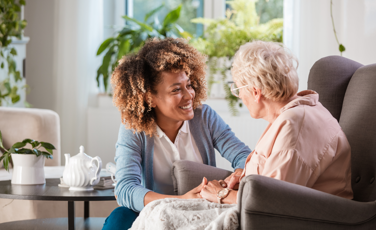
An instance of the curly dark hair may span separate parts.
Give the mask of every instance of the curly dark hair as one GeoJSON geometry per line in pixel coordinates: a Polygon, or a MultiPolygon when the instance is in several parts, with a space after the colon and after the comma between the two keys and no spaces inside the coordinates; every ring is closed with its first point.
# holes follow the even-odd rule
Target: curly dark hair
{"type": "Polygon", "coordinates": [[[123,57],[114,71],[112,75],[111,82],[113,89],[113,99],[114,105],[118,108],[121,113],[121,119],[126,128],[135,130],[133,132],[144,132],[148,135],[152,136],[156,129],[156,114],[154,108],[151,107],[151,95],[157,93],[155,87],[161,80],[161,73],[165,71],[177,73],[184,71],[191,81],[192,87],[195,91],[195,97],[193,101],[193,109],[196,109],[207,96],[206,89],[205,70],[206,56],[200,53],[194,48],[187,44],[186,40],[179,38],[178,39],[168,38],[161,40],[155,38],[147,41],[137,54],[128,55],[123,57]]]}

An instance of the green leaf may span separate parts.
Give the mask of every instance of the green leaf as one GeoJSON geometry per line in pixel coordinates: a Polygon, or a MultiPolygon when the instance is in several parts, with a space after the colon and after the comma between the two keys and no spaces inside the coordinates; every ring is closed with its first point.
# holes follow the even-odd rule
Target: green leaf
{"type": "Polygon", "coordinates": [[[13,104],[17,103],[20,99],[20,95],[15,95],[11,97],[11,100],[13,104]]]}
{"type": "Polygon", "coordinates": [[[2,136],[1,130],[0,132],[0,147],[4,149],[5,149],[3,145],[2,136]]]}
{"type": "Polygon", "coordinates": [[[13,88],[12,88],[10,93],[9,96],[10,97],[13,104],[19,101],[20,99],[20,95],[16,92],[18,91],[18,87],[17,86],[13,86],[13,88]]]}
{"type": "Polygon", "coordinates": [[[120,43],[117,57],[117,60],[119,60],[130,51],[130,41],[128,40],[124,40],[120,43]]]}
{"type": "Polygon", "coordinates": [[[7,153],[5,154],[4,155],[3,164],[5,169],[8,171],[9,171],[9,167],[10,155],[11,154],[7,153]]]}
{"type": "Polygon", "coordinates": [[[121,17],[127,20],[131,21],[139,25],[142,29],[150,31],[150,32],[153,31],[153,28],[148,25],[137,20],[133,18],[131,18],[126,15],[125,15],[121,17]]]}
{"type": "Polygon", "coordinates": [[[16,143],[11,147],[16,148],[21,148],[25,146],[27,144],[22,142],[18,142],[16,143]]]}
{"type": "Polygon", "coordinates": [[[5,82],[4,85],[4,86],[7,90],[10,94],[11,92],[11,87],[9,82],[5,82]]]}
{"type": "Polygon", "coordinates": [[[96,79],[97,83],[97,87],[100,87],[100,80],[101,70],[101,66],[97,71],[97,75],[96,79]]]}
{"type": "Polygon", "coordinates": [[[108,73],[108,69],[111,59],[111,58],[113,54],[114,46],[110,47],[109,49],[103,58],[102,67],[101,65],[102,70],[102,74],[108,73]]]}
{"type": "MultiPolygon", "coordinates": [[[[99,75],[97,75],[97,80],[98,82],[100,74],[102,74],[103,78],[103,82],[106,93],[107,91],[108,84],[109,68],[112,56],[114,53],[114,49],[115,45],[114,45],[112,46],[111,46],[103,58],[102,64],[101,66],[98,70],[99,75]]],[[[111,71],[112,73],[112,70],[111,71]]]]}
{"type": "MultiPolygon", "coordinates": [[[[20,12],[21,10],[20,6],[16,4],[15,4],[13,9],[14,9],[15,12],[20,12]]],[[[13,20],[16,20],[18,16],[18,14],[14,13],[13,17],[14,15],[13,20]]]]}
{"type": "Polygon", "coordinates": [[[25,148],[21,149],[15,149],[15,152],[19,154],[33,154],[33,151],[29,149],[23,149],[25,148]]]}
{"type": "Polygon", "coordinates": [[[164,19],[163,24],[163,28],[165,28],[167,27],[173,23],[174,23],[179,19],[182,6],[181,3],[177,8],[169,12],[164,19]]]}
{"type": "Polygon", "coordinates": [[[56,149],[52,144],[45,142],[40,142],[41,146],[45,148],[46,149],[52,149],[50,150],[55,149],[56,149]]]}
{"type": "Polygon", "coordinates": [[[100,55],[106,48],[107,50],[107,47],[116,39],[112,38],[109,38],[105,40],[100,46],[97,52],[97,55],[100,55]]]}
{"type": "Polygon", "coordinates": [[[24,19],[21,23],[21,29],[24,29],[27,25],[27,21],[25,20],[24,19]]]}
{"type": "Polygon", "coordinates": [[[182,32],[179,32],[179,33],[181,36],[182,37],[186,39],[191,38],[193,38],[193,35],[186,31],[182,32]]]}
{"type": "Polygon", "coordinates": [[[35,141],[31,139],[25,139],[21,142],[26,143],[32,144],[31,143],[35,141]]]}
{"type": "Polygon", "coordinates": [[[124,36],[135,32],[135,30],[132,30],[134,29],[127,27],[129,26],[127,26],[123,28],[119,33],[117,37],[117,38],[121,38],[124,37],[124,36]]]}
{"type": "Polygon", "coordinates": [[[195,19],[192,19],[189,21],[193,23],[206,25],[208,26],[216,23],[216,20],[215,19],[203,18],[193,18],[195,19]]]}
{"type": "Polygon", "coordinates": [[[31,108],[32,106],[32,104],[28,103],[30,102],[24,101],[24,104],[25,108],[31,108]]]}
{"type": "Polygon", "coordinates": [[[346,50],[344,46],[341,44],[339,46],[339,50],[341,53],[345,51],[346,50]]]}
{"type": "Polygon", "coordinates": [[[21,81],[22,79],[20,72],[21,71],[16,71],[14,74],[15,82],[21,81]]]}
{"type": "Polygon", "coordinates": [[[153,15],[159,11],[164,7],[164,4],[163,4],[158,7],[152,10],[146,14],[144,18],[144,22],[145,22],[153,15]]]}
{"type": "Polygon", "coordinates": [[[21,5],[25,5],[25,3],[26,5],[25,0],[20,0],[19,3],[21,5]]]}
{"type": "Polygon", "coordinates": [[[15,55],[13,56],[17,55],[17,52],[15,48],[11,48],[10,54],[15,55]]]}
{"type": "Polygon", "coordinates": [[[53,154],[53,153],[52,149],[45,148],[45,150],[51,154],[53,154]]]}
{"type": "Polygon", "coordinates": [[[40,142],[33,140],[35,141],[31,142],[32,148],[34,148],[40,145],[40,142]]]}
{"type": "Polygon", "coordinates": [[[4,62],[2,62],[1,65],[1,69],[5,68],[4,67],[4,62]]]}
{"type": "Polygon", "coordinates": [[[43,151],[42,150],[42,155],[48,159],[53,159],[53,156],[47,152],[43,151]]]}
{"type": "Polygon", "coordinates": [[[8,153],[16,153],[15,149],[16,148],[12,147],[8,150],[8,153]]]}
{"type": "Polygon", "coordinates": [[[37,149],[33,149],[32,152],[38,157],[43,153],[37,149]]]}

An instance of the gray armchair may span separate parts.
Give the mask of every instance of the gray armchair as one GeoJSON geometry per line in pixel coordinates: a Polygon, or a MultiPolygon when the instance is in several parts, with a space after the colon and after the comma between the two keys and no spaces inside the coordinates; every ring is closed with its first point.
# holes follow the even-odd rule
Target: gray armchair
{"type": "MultiPolygon", "coordinates": [[[[376,184],[375,180],[376,168],[376,95],[374,91],[376,84],[376,64],[364,66],[351,60],[337,56],[329,56],[316,62],[309,73],[308,88],[314,90],[319,93],[319,100],[332,114],[339,122],[349,141],[352,151],[352,186],[354,193],[354,199],[350,200],[294,184],[258,175],[250,175],[242,179],[240,184],[237,203],[240,216],[240,229],[362,229],[376,229],[376,184]]],[[[232,172],[191,162],[179,161],[174,163],[173,176],[176,194],[183,194],[199,184],[205,175],[210,180],[224,178],[232,172]]]]}

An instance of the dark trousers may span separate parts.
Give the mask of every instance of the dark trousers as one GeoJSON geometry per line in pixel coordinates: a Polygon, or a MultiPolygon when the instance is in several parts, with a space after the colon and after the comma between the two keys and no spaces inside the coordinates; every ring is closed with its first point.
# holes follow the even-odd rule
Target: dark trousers
{"type": "Polygon", "coordinates": [[[136,218],[138,217],[139,213],[135,212],[132,210],[125,207],[119,207],[112,211],[112,212],[106,219],[104,224],[102,230],[128,230],[132,225],[136,218]]]}

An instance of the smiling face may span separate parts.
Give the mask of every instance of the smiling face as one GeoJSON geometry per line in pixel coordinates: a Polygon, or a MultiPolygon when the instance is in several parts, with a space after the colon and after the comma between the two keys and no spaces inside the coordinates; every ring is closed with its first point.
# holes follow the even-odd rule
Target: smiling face
{"type": "Polygon", "coordinates": [[[156,94],[152,96],[152,105],[155,109],[158,126],[162,122],[182,122],[186,120],[190,120],[194,117],[193,106],[193,100],[195,96],[195,92],[191,84],[190,79],[186,75],[184,71],[176,73],[170,72],[161,72],[161,80],[155,88],[156,94]]]}

